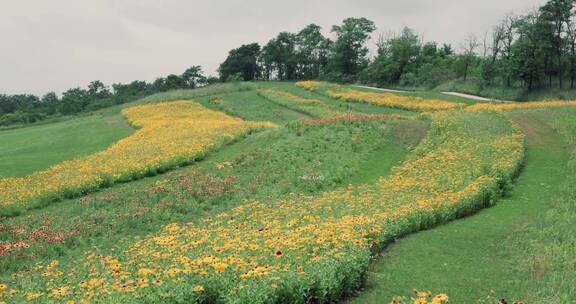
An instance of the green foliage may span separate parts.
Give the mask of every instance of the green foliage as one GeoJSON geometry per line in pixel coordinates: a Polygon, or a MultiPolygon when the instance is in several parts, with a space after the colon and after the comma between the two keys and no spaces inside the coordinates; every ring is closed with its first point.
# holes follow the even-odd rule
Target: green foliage
{"type": "Polygon", "coordinates": [[[286,32],[280,32],[277,37],[271,40],[263,47],[261,56],[264,63],[265,78],[270,80],[272,72],[276,74],[278,79],[281,80],[295,79],[297,70],[296,45],[296,35],[286,32]]]}
{"type": "Polygon", "coordinates": [[[253,80],[259,76],[260,70],[257,62],[260,52],[260,45],[256,43],[244,45],[236,49],[230,51],[225,61],[220,65],[219,70],[221,81],[229,81],[229,77],[239,74],[242,75],[242,80],[247,81],[253,80]]]}
{"type": "MultiPolygon", "coordinates": [[[[207,84],[207,80],[202,71],[200,66],[193,66],[185,71],[182,75],[169,75],[165,78],[158,78],[152,84],[144,81],[134,81],[129,84],[113,84],[111,89],[99,80],[89,83],[87,89],[78,87],[69,89],[63,92],[61,100],[54,92],[47,93],[41,98],[31,95],[24,94],[16,95],[0,95],[0,126],[33,123],[50,117],[75,114],[92,111],[130,102],[148,95],[169,90],[184,89],[193,89],[207,84]]],[[[218,82],[212,79],[212,83],[218,82]]]]}
{"type": "Polygon", "coordinates": [[[334,43],[328,73],[325,77],[329,79],[344,82],[354,81],[359,73],[368,65],[368,57],[367,59],[368,50],[366,43],[370,37],[370,35],[376,28],[373,22],[365,18],[348,18],[343,21],[341,25],[336,25],[332,27],[332,31],[336,34],[337,38],[334,43]]]}
{"type": "Polygon", "coordinates": [[[321,73],[327,68],[329,57],[329,52],[333,42],[329,39],[324,37],[321,32],[321,27],[315,24],[310,24],[299,32],[296,36],[297,59],[298,63],[297,71],[298,79],[315,79],[321,76],[321,73]]]}

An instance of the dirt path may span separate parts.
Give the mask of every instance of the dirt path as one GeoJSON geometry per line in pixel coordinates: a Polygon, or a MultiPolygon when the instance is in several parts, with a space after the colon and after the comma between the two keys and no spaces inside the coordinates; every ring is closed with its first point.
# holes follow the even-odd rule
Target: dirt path
{"type": "MultiPolygon", "coordinates": [[[[479,96],[462,93],[456,92],[441,92],[442,94],[447,95],[465,98],[473,100],[480,101],[490,102],[507,103],[511,101],[506,101],[497,99],[493,99],[479,96]]],[[[395,93],[413,93],[409,91],[408,91],[389,89],[373,87],[369,86],[355,85],[355,87],[367,89],[377,90],[379,91],[395,93]]]]}
{"type": "Polygon", "coordinates": [[[513,190],[495,206],[484,210],[473,216],[409,236],[390,246],[373,265],[367,281],[366,288],[357,298],[351,299],[350,303],[388,303],[393,295],[410,295],[413,288],[436,293],[448,293],[451,303],[477,303],[492,293],[496,297],[503,297],[513,301],[528,300],[529,291],[527,287],[529,283],[519,272],[516,259],[521,253],[507,243],[517,239],[530,239],[529,235],[523,234],[523,227],[535,222],[548,210],[550,199],[557,191],[566,174],[566,164],[568,157],[562,140],[552,129],[542,122],[546,119],[534,113],[513,116],[515,120],[527,135],[527,163],[513,190]]]}
{"type": "Polygon", "coordinates": [[[462,93],[456,92],[442,92],[442,94],[459,97],[475,100],[479,101],[494,102],[503,103],[507,103],[511,101],[506,101],[497,99],[493,99],[479,96],[462,93]]]}
{"type": "Polygon", "coordinates": [[[399,93],[410,93],[407,91],[398,90],[390,89],[381,88],[373,87],[369,86],[355,85],[355,87],[367,89],[369,89],[386,92],[399,93]]]}

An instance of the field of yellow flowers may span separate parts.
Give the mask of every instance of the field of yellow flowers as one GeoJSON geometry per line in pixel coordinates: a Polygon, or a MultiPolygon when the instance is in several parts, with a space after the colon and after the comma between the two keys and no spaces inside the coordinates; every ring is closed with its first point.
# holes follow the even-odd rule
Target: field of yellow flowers
{"type": "Polygon", "coordinates": [[[129,180],[165,171],[170,168],[189,163],[201,157],[209,150],[259,127],[272,127],[271,123],[249,122],[210,110],[193,101],[177,101],[173,102],[144,105],[124,109],[122,113],[134,127],[140,128],[133,135],[119,141],[104,151],[82,158],[63,162],[44,171],[36,172],[25,177],[0,179],[0,215],[10,215],[57,199],[77,196],[101,187],[108,186],[116,182],[129,180]]]}
{"type": "Polygon", "coordinates": [[[367,92],[349,89],[344,88],[338,85],[315,81],[304,81],[296,83],[297,86],[308,90],[321,92],[330,97],[347,101],[365,102],[376,105],[415,111],[431,111],[455,109],[464,107],[465,105],[461,103],[451,102],[440,100],[432,100],[413,97],[396,95],[388,93],[377,93],[367,92]]]}
{"type": "MultiPolygon", "coordinates": [[[[455,110],[431,113],[432,125],[428,134],[404,164],[394,169],[390,177],[382,178],[371,184],[347,187],[313,196],[290,195],[278,200],[252,201],[198,222],[166,225],[161,231],[140,239],[127,239],[112,250],[91,250],[72,262],[62,263],[58,260],[38,264],[32,270],[13,274],[9,281],[0,282],[0,302],[104,303],[263,303],[278,302],[295,303],[335,301],[357,289],[364,280],[372,255],[396,237],[471,213],[487,205],[507,187],[517,172],[524,156],[523,136],[506,118],[495,112],[455,110]]],[[[147,112],[145,107],[134,109],[136,116],[146,121],[156,118],[160,126],[163,117],[182,117],[182,126],[190,127],[184,110],[168,115],[147,112]]],[[[227,127],[234,126],[234,131],[247,123],[233,120],[230,125],[218,126],[212,135],[230,134],[227,127]]],[[[198,106],[193,103],[175,103],[162,106],[198,106]]],[[[207,119],[206,125],[214,126],[214,122],[207,119]]],[[[130,119],[134,124],[140,125],[139,120],[130,119]]]]}
{"type": "Polygon", "coordinates": [[[296,111],[317,117],[328,117],[340,115],[342,111],[337,111],[331,108],[325,103],[318,99],[303,98],[285,91],[261,88],[262,89],[258,89],[258,94],[266,99],[296,111]]]}
{"type": "Polygon", "coordinates": [[[503,111],[518,110],[540,108],[552,108],[565,107],[576,106],[576,101],[542,101],[540,102],[525,102],[503,103],[479,103],[469,106],[467,109],[471,111],[479,111],[483,110],[496,111],[502,112],[503,111]]]}

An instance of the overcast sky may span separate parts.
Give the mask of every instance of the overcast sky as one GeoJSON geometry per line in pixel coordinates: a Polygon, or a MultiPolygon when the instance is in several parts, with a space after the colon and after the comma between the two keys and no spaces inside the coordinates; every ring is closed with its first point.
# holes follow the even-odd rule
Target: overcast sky
{"type": "Polygon", "coordinates": [[[427,40],[451,43],[457,47],[470,32],[481,35],[509,12],[522,12],[542,4],[545,0],[350,0],[296,0],[282,1],[260,0],[60,0],[0,0],[0,93],[28,93],[41,94],[51,91],[61,92],[68,88],[87,85],[90,81],[98,79],[108,84],[136,80],[151,81],[158,77],[172,73],[179,74],[191,65],[201,65],[207,74],[216,75],[217,67],[225,58],[230,49],[249,42],[265,43],[281,31],[297,31],[310,23],[320,24],[328,35],[331,27],[347,17],[367,17],[375,22],[379,31],[399,30],[404,26],[412,27],[427,40]]]}

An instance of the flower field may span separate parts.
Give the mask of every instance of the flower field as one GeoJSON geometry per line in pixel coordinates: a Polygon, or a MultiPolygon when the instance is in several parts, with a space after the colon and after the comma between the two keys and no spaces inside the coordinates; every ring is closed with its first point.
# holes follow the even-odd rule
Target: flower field
{"type": "Polygon", "coordinates": [[[197,103],[189,101],[172,102],[138,106],[125,109],[121,112],[132,125],[139,128],[137,132],[102,151],[83,158],[63,162],[43,171],[33,173],[21,178],[8,178],[0,180],[0,215],[16,214],[22,211],[57,199],[77,196],[101,187],[108,186],[116,182],[130,180],[164,171],[170,168],[189,163],[201,157],[207,151],[218,146],[223,142],[231,140],[256,128],[274,126],[269,123],[249,122],[207,109],[197,103]]]}
{"type": "MultiPolygon", "coordinates": [[[[32,270],[14,273],[9,281],[1,282],[0,301],[11,302],[130,303],[183,303],[198,302],[209,303],[332,302],[357,289],[363,282],[373,253],[396,237],[471,213],[487,205],[507,187],[517,172],[524,156],[523,137],[507,119],[495,112],[481,111],[459,111],[433,112],[431,130],[404,164],[394,169],[390,177],[378,179],[375,183],[346,187],[312,196],[288,195],[280,199],[251,201],[198,222],[168,224],[160,231],[139,239],[127,238],[111,250],[90,250],[74,261],[38,263],[32,270]]],[[[145,122],[156,115],[136,107],[145,122]]],[[[227,134],[221,126],[218,135],[227,134]]],[[[236,129],[244,124],[236,120],[236,129]]]]}
{"type": "Polygon", "coordinates": [[[542,101],[540,102],[526,102],[504,103],[479,103],[468,107],[467,109],[471,111],[489,110],[490,111],[500,111],[517,110],[539,108],[554,108],[561,107],[576,106],[576,101],[542,101]]]}
{"type": "Polygon", "coordinates": [[[339,115],[342,112],[330,108],[327,104],[317,99],[304,98],[284,91],[268,89],[259,89],[257,94],[271,101],[296,111],[302,112],[315,117],[327,117],[339,115]]]}
{"type": "Polygon", "coordinates": [[[430,100],[413,97],[403,96],[386,93],[375,93],[346,89],[337,85],[314,81],[298,82],[296,85],[302,88],[313,91],[319,91],[330,97],[340,99],[347,101],[364,102],[376,105],[415,111],[431,111],[455,109],[464,107],[464,104],[439,100],[430,100]]]}
{"type": "Polygon", "coordinates": [[[385,93],[372,93],[354,90],[348,90],[343,92],[326,92],[329,97],[341,99],[348,101],[365,102],[376,105],[418,111],[429,111],[454,109],[463,107],[463,104],[437,100],[428,100],[412,97],[402,96],[385,93]]]}

